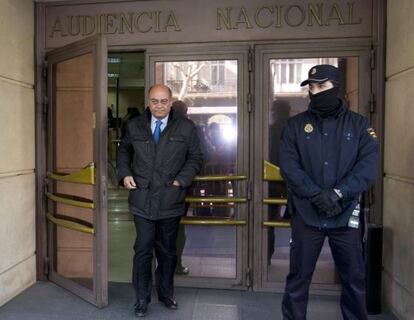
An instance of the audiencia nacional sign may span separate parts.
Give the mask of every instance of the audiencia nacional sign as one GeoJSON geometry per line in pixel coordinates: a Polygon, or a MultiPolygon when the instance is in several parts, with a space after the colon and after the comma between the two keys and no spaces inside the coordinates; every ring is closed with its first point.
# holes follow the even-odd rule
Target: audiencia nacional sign
{"type": "Polygon", "coordinates": [[[45,20],[45,35],[46,47],[53,48],[98,33],[106,34],[110,45],[118,45],[158,43],[178,43],[220,41],[242,41],[280,39],[301,39],[339,37],[363,37],[371,35],[372,11],[371,0],[338,1],[320,0],[319,1],[293,0],[256,1],[216,0],[205,1],[199,0],[178,0],[176,1],[147,1],[115,2],[67,5],[58,3],[44,4],[45,20]]]}

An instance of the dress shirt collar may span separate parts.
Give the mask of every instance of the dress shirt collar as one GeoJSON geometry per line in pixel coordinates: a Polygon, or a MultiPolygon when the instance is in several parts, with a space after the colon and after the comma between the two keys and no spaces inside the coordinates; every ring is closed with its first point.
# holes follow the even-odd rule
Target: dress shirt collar
{"type": "Polygon", "coordinates": [[[169,116],[168,114],[165,118],[159,119],[153,116],[151,116],[151,131],[154,132],[157,120],[161,120],[162,124],[161,125],[161,132],[163,131],[166,126],[168,121],[169,116]]]}

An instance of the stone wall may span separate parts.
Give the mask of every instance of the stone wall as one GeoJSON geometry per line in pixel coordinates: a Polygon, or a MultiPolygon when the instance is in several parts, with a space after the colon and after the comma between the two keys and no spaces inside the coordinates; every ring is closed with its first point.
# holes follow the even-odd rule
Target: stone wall
{"type": "Polygon", "coordinates": [[[387,16],[386,83],[384,169],[384,210],[383,214],[384,234],[384,252],[383,293],[386,307],[401,319],[414,319],[414,242],[413,238],[414,228],[414,102],[414,20],[412,16],[414,9],[414,0],[394,0],[388,1],[387,16]]]}
{"type": "Polygon", "coordinates": [[[36,279],[35,242],[35,169],[34,88],[34,5],[32,0],[1,0],[0,5],[0,125],[1,130],[0,139],[0,306],[34,283],[36,279]]]}

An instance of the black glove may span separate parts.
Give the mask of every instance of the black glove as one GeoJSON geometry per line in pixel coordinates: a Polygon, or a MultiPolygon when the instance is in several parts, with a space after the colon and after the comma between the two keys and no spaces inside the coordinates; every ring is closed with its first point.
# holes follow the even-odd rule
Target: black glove
{"type": "Polygon", "coordinates": [[[338,202],[340,198],[337,194],[337,193],[332,190],[325,190],[311,198],[311,202],[316,206],[319,212],[327,216],[328,217],[332,217],[337,215],[341,213],[342,209],[338,202]]]}

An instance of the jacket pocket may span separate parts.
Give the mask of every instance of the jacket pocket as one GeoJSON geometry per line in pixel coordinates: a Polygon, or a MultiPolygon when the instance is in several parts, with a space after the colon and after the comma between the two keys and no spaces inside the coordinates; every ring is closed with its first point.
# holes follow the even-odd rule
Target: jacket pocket
{"type": "Polygon", "coordinates": [[[160,200],[160,210],[170,210],[178,208],[182,206],[183,206],[185,199],[186,193],[186,189],[182,187],[171,185],[167,186],[165,186],[163,194],[160,200]]]}
{"type": "Polygon", "coordinates": [[[150,141],[149,137],[146,135],[142,135],[140,136],[136,136],[132,138],[132,144],[134,148],[135,152],[144,152],[142,151],[148,152],[150,141]]]}
{"type": "Polygon", "coordinates": [[[186,141],[184,136],[175,135],[168,138],[168,143],[166,151],[166,155],[167,153],[169,157],[165,157],[164,162],[165,166],[169,168],[169,173],[175,176],[181,168],[184,163],[187,152],[187,146],[186,141]]]}
{"type": "Polygon", "coordinates": [[[128,200],[129,200],[129,204],[136,208],[140,210],[145,211],[146,204],[149,190],[148,187],[148,183],[143,185],[144,184],[138,182],[137,184],[137,188],[135,189],[130,190],[128,200]]]}
{"type": "Polygon", "coordinates": [[[186,141],[185,137],[180,135],[169,136],[169,141],[173,143],[174,142],[181,143],[185,143],[186,141]]]}
{"type": "Polygon", "coordinates": [[[174,136],[170,136],[168,140],[168,145],[171,151],[176,152],[178,152],[186,147],[186,140],[184,136],[176,135],[174,136]]]}

